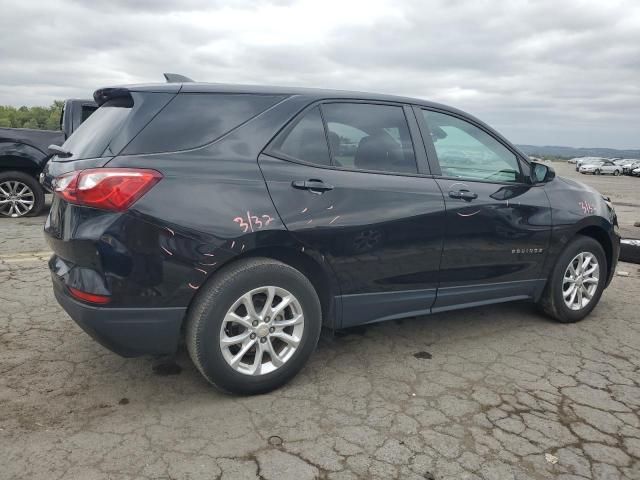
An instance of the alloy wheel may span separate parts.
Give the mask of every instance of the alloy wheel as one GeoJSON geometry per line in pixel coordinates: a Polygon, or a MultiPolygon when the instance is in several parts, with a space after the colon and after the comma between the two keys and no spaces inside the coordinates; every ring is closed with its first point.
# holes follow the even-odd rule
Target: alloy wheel
{"type": "Polygon", "coordinates": [[[572,310],[580,310],[588,305],[593,298],[597,290],[599,282],[599,264],[595,255],[589,252],[581,252],[575,256],[569,264],[566,270],[563,278],[562,289],[563,298],[566,306],[572,310]]]}
{"type": "Polygon", "coordinates": [[[13,217],[20,217],[26,215],[32,210],[35,203],[35,195],[31,188],[23,182],[16,180],[8,180],[0,183],[0,214],[4,216],[13,217]]]}
{"type": "Polygon", "coordinates": [[[284,365],[296,352],[301,341],[304,328],[304,317],[301,304],[293,294],[283,288],[272,286],[264,286],[249,291],[236,300],[226,314],[221,326],[219,344],[224,358],[235,371],[248,375],[261,375],[273,372],[284,365]]]}

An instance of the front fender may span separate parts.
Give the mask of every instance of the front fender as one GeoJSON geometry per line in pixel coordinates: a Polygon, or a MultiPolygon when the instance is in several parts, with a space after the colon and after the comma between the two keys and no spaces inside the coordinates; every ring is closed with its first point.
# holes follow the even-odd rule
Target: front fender
{"type": "Polygon", "coordinates": [[[610,279],[618,257],[620,240],[617,217],[612,205],[603,195],[593,188],[576,181],[559,177],[545,187],[552,209],[552,232],[550,245],[543,272],[548,276],[556,262],[558,257],[572,239],[579,234],[587,234],[602,242],[606,240],[607,244],[603,245],[609,257],[610,265],[608,281],[610,279]]]}

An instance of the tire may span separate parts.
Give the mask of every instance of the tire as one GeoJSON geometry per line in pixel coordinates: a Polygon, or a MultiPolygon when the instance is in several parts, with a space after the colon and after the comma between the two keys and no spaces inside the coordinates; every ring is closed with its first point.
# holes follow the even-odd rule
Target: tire
{"type": "MultiPolygon", "coordinates": [[[[608,266],[603,248],[597,241],[590,237],[577,236],[565,249],[558,258],[540,300],[539,305],[547,315],[562,323],[572,323],[583,319],[593,310],[599,301],[604,288],[608,266]],[[565,284],[569,290],[571,284],[564,281],[570,264],[574,262],[578,254],[589,254],[596,259],[599,271],[597,275],[598,280],[595,288],[591,293],[591,297],[586,304],[577,309],[569,308],[562,293],[565,284]]],[[[586,288],[594,282],[590,282],[586,288]]]]}
{"type": "Polygon", "coordinates": [[[601,173],[601,171],[600,170],[596,170],[595,173],[595,175],[600,175],[601,173]]]}
{"type": "Polygon", "coordinates": [[[39,214],[44,206],[45,198],[43,189],[37,181],[30,175],[26,173],[17,171],[0,172],[0,206],[0,218],[5,217],[16,218],[28,216],[35,216],[39,214]],[[23,202],[31,202],[29,206],[23,202]]]}
{"type": "Polygon", "coordinates": [[[281,262],[265,258],[252,258],[237,262],[224,269],[202,286],[188,313],[186,321],[186,342],[189,353],[196,367],[209,382],[223,391],[241,394],[256,394],[269,392],[285,384],[301,370],[315,349],[321,332],[322,316],[319,298],[311,282],[298,270],[281,262]],[[243,298],[250,298],[255,311],[262,310],[259,300],[263,289],[273,288],[278,289],[271,304],[277,310],[286,293],[294,298],[281,315],[254,321],[259,325],[241,325],[232,319],[249,315],[248,309],[244,307],[243,298]],[[281,329],[275,327],[282,322],[293,322],[299,309],[303,317],[301,330],[299,324],[281,329]],[[222,347],[221,339],[252,335],[243,342],[222,347]],[[289,339],[300,338],[296,348],[282,341],[280,332],[287,333],[289,339]],[[284,359],[283,364],[277,366],[276,361],[269,353],[271,347],[279,362],[284,359]],[[258,374],[246,372],[259,364],[258,374]],[[233,368],[232,361],[240,354],[243,355],[233,368]],[[243,354],[242,350],[249,344],[253,345],[243,354]],[[257,361],[258,349],[262,351],[259,362],[257,361]],[[229,315],[232,310],[237,316],[229,315]]]}
{"type": "Polygon", "coordinates": [[[618,176],[620,175],[620,171],[618,170],[614,170],[614,176],[618,176]]]}

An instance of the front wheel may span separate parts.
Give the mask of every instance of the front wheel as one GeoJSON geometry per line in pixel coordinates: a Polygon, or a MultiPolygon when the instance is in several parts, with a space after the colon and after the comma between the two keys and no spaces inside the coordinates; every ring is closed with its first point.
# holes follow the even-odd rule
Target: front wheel
{"type": "Polygon", "coordinates": [[[540,301],[540,306],[550,316],[560,322],[567,323],[576,322],[587,316],[596,306],[603,292],[607,271],[606,258],[602,247],[597,241],[590,237],[578,236],[565,249],[558,259],[548,281],[540,301]]]}
{"type": "Polygon", "coordinates": [[[596,175],[600,175],[601,173],[601,172],[598,168],[595,172],[596,175]]]}
{"type": "Polygon", "coordinates": [[[42,210],[45,201],[44,192],[38,183],[35,178],[23,172],[16,171],[0,172],[0,216],[15,218],[27,216],[35,216],[42,210]]]}
{"type": "Polygon", "coordinates": [[[283,385],[296,375],[306,362],[316,347],[321,329],[321,307],[316,291],[308,279],[296,269],[281,262],[265,258],[242,260],[222,271],[202,287],[187,316],[186,341],[188,350],[196,367],[209,382],[225,391],[241,394],[265,393],[283,385]]]}
{"type": "Polygon", "coordinates": [[[615,170],[614,172],[614,176],[618,176],[620,175],[620,171],[619,170],[615,170]]]}

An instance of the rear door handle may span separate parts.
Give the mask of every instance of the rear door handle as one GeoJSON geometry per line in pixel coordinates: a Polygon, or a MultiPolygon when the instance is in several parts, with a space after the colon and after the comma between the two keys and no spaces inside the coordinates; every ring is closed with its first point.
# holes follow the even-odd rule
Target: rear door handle
{"type": "Polygon", "coordinates": [[[327,184],[320,180],[314,179],[304,181],[300,180],[292,182],[292,186],[297,189],[309,190],[313,193],[321,194],[334,188],[332,185],[327,184]]]}
{"type": "Polygon", "coordinates": [[[462,199],[466,201],[470,201],[475,199],[479,196],[477,194],[468,190],[464,189],[456,191],[449,191],[449,197],[452,198],[458,199],[462,199]]]}

